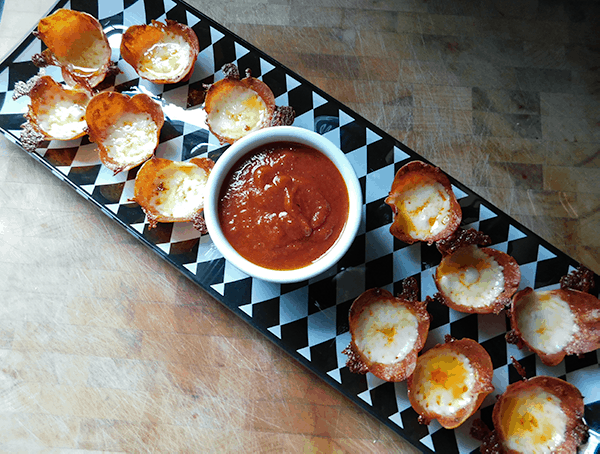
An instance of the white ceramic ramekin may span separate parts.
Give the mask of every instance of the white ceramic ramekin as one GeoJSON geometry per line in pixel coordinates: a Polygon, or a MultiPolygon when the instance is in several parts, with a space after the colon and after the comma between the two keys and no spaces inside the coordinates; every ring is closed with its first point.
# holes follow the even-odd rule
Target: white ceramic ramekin
{"type": "Polygon", "coordinates": [[[301,128],[290,126],[279,126],[266,128],[252,133],[237,141],[227,149],[217,161],[211,173],[207,184],[204,213],[209,234],[214,244],[228,261],[246,274],[263,280],[280,283],[289,283],[307,280],[324,272],[337,263],[347,251],[354,240],[360,225],[362,213],[362,190],[351,164],[342,151],[327,139],[317,133],[301,128]],[[258,147],[274,142],[294,142],[310,146],[326,155],[338,168],[347,186],[349,198],[349,209],[347,222],[336,243],[317,260],[302,268],[290,270],[273,270],[254,264],[243,257],[229,244],[221,229],[218,213],[218,203],[222,185],[231,168],[245,155],[258,147]]]}

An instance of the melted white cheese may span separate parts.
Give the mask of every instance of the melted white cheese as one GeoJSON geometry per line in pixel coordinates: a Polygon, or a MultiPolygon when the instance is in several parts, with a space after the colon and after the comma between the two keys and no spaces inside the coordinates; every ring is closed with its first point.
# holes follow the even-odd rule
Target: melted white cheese
{"type": "Polygon", "coordinates": [[[213,131],[221,136],[233,139],[238,139],[252,131],[263,127],[268,117],[268,110],[266,104],[260,96],[254,91],[243,87],[237,86],[221,96],[214,104],[213,108],[208,116],[207,120],[210,124],[213,131]]]}
{"type": "Polygon", "coordinates": [[[499,295],[503,292],[505,284],[504,280],[503,269],[492,256],[488,255],[475,246],[467,246],[459,249],[453,254],[443,258],[437,270],[436,275],[441,291],[453,301],[461,305],[476,308],[487,306],[494,302],[499,295]]]}
{"type": "Polygon", "coordinates": [[[475,372],[468,359],[465,355],[451,351],[431,349],[419,358],[413,377],[414,388],[415,392],[414,396],[421,406],[430,412],[445,416],[450,416],[471,403],[477,395],[471,391],[476,382],[475,372]]]}
{"type": "Polygon", "coordinates": [[[358,348],[370,361],[385,364],[390,364],[402,361],[413,348],[418,336],[418,318],[405,306],[378,301],[372,305],[360,315],[355,333],[355,343],[358,348]]]}
{"type": "Polygon", "coordinates": [[[397,216],[402,216],[407,229],[408,235],[415,239],[422,240],[429,236],[438,234],[446,227],[450,220],[450,197],[443,185],[436,181],[429,180],[419,181],[419,182],[402,193],[401,199],[397,205],[399,211],[397,216]]]}
{"type": "Polygon", "coordinates": [[[49,100],[47,111],[39,114],[37,118],[40,128],[51,137],[60,140],[69,140],[83,133],[87,125],[85,118],[86,106],[67,100],[62,100],[57,97],[54,97],[49,100]]]}
{"type": "Polygon", "coordinates": [[[190,63],[190,53],[191,47],[182,36],[172,33],[166,33],[162,39],[147,50],[144,54],[140,62],[138,70],[140,75],[150,80],[165,79],[175,78],[182,75],[190,63]]]}
{"type": "Polygon", "coordinates": [[[534,348],[547,354],[553,354],[561,351],[572,340],[574,335],[579,330],[575,317],[570,308],[569,304],[552,291],[544,291],[540,292],[533,292],[527,296],[516,301],[516,318],[518,328],[524,340],[534,348]]]}
{"type": "Polygon", "coordinates": [[[161,184],[161,190],[156,192],[154,197],[150,201],[150,205],[158,212],[165,216],[173,218],[186,218],[204,207],[204,192],[208,178],[208,174],[202,169],[192,164],[186,164],[180,163],[179,168],[169,167],[158,173],[156,179],[155,183],[161,184]],[[185,171],[181,169],[185,167],[185,171]]]}
{"type": "Polygon", "coordinates": [[[69,48],[66,56],[62,57],[57,57],[61,64],[69,68],[69,70],[79,76],[88,77],[92,75],[109,63],[111,54],[111,49],[108,43],[104,39],[103,33],[99,30],[93,30],[79,35],[77,40],[73,46],[69,48]]]}
{"type": "Polygon", "coordinates": [[[108,156],[120,164],[124,166],[137,163],[147,156],[151,156],[158,143],[158,139],[157,135],[158,127],[149,114],[141,112],[136,114],[130,113],[124,115],[113,125],[109,129],[103,144],[107,151],[108,156]]]}
{"type": "Polygon", "coordinates": [[[564,442],[567,423],[567,417],[560,406],[560,401],[556,396],[538,389],[533,390],[524,390],[503,400],[501,410],[501,427],[505,439],[504,444],[506,448],[525,454],[542,454],[554,452],[557,447],[564,442]]]}

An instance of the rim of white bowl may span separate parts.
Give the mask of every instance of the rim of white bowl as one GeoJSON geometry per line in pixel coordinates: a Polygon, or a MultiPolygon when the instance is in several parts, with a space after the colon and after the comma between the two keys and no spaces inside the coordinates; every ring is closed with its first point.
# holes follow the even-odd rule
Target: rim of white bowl
{"type": "Polygon", "coordinates": [[[216,162],[207,182],[204,212],[208,231],[213,243],[226,259],[243,272],[258,279],[279,283],[292,283],[309,279],[326,271],[337,263],[349,249],[357,234],[362,220],[362,189],[351,163],[342,151],[329,140],[313,131],[293,126],[277,126],[259,130],[251,133],[232,144],[216,162]],[[218,214],[218,204],[222,183],[231,169],[245,154],[263,145],[276,142],[294,142],[310,146],[325,154],[338,168],[347,186],[349,201],[348,219],[336,242],[326,253],[309,265],[300,269],[284,270],[276,270],[265,268],[251,262],[239,254],[227,241],[221,229],[218,214]]]}

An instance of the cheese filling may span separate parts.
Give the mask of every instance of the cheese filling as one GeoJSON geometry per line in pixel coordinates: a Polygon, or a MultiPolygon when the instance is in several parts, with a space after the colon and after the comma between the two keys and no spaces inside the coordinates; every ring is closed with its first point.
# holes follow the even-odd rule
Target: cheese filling
{"type": "Polygon", "coordinates": [[[518,329],[526,342],[534,348],[547,354],[553,354],[561,351],[570,343],[578,329],[575,317],[570,308],[569,304],[552,291],[544,291],[540,292],[533,292],[526,297],[519,299],[516,303],[516,317],[518,329]]]}
{"type": "Polygon", "coordinates": [[[204,191],[208,179],[208,175],[203,169],[191,164],[181,164],[176,168],[170,167],[165,169],[157,174],[155,182],[157,188],[149,205],[164,216],[174,218],[186,218],[191,214],[203,208],[204,202],[204,191]]]}
{"type": "Polygon", "coordinates": [[[69,67],[70,71],[85,77],[93,74],[99,70],[110,61],[111,51],[110,47],[105,41],[101,31],[97,30],[83,34],[77,39],[69,49],[66,56],[58,59],[64,65],[69,67]]]}
{"type": "Polygon", "coordinates": [[[450,416],[471,403],[476,394],[471,391],[476,382],[475,372],[468,358],[463,354],[447,351],[443,353],[435,350],[431,350],[419,358],[413,377],[415,385],[415,398],[423,408],[440,415],[450,416]]]}
{"type": "Polygon", "coordinates": [[[144,54],[139,65],[139,74],[149,79],[164,79],[179,76],[185,71],[190,63],[190,53],[191,47],[182,36],[171,33],[166,33],[163,39],[149,48],[144,54]]]}
{"type": "Polygon", "coordinates": [[[38,117],[38,123],[41,129],[53,138],[63,140],[69,140],[83,133],[87,126],[85,118],[86,106],[69,101],[53,98],[48,101],[50,101],[48,111],[41,113],[38,117]]]}
{"type": "Polygon", "coordinates": [[[360,314],[355,333],[355,343],[358,348],[370,361],[385,364],[392,364],[403,360],[413,348],[418,336],[418,320],[414,313],[406,306],[378,301],[360,314]]]}
{"type": "Polygon", "coordinates": [[[450,220],[450,197],[443,185],[439,182],[427,179],[416,181],[410,187],[403,191],[400,198],[395,202],[398,209],[397,217],[398,221],[404,226],[404,231],[411,237],[420,240],[426,239],[429,236],[438,234],[446,227],[450,220]]]}
{"type": "Polygon", "coordinates": [[[158,144],[158,127],[149,114],[143,113],[129,113],[124,115],[113,125],[108,129],[107,138],[102,142],[105,148],[109,157],[120,164],[125,165],[138,162],[145,157],[151,155],[158,144]]]}
{"type": "Polygon", "coordinates": [[[437,270],[436,275],[441,291],[457,304],[477,308],[489,305],[503,292],[505,284],[504,280],[503,269],[494,258],[475,246],[467,246],[459,249],[453,254],[443,258],[437,270]]]}
{"type": "Polygon", "coordinates": [[[208,120],[214,132],[221,136],[233,139],[238,139],[253,130],[259,129],[263,127],[268,118],[269,114],[267,106],[263,99],[253,90],[235,85],[233,89],[220,96],[220,99],[214,102],[214,107],[208,116],[208,120]]]}
{"type": "Polygon", "coordinates": [[[556,448],[564,442],[567,424],[567,417],[560,406],[560,400],[555,396],[542,390],[527,390],[503,399],[501,410],[501,428],[505,439],[504,444],[506,448],[514,450],[520,453],[539,454],[554,452],[556,448]]]}

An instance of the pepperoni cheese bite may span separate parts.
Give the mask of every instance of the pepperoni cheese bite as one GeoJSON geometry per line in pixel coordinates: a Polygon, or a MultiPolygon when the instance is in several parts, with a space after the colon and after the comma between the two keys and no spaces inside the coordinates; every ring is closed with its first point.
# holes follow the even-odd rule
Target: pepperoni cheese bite
{"type": "Polygon", "coordinates": [[[232,143],[253,131],[269,126],[275,109],[275,98],[269,87],[261,81],[249,75],[243,79],[239,79],[239,72],[234,65],[226,67],[226,77],[212,84],[206,93],[205,108],[207,115],[207,123],[212,133],[223,143],[232,143]]]}
{"type": "Polygon", "coordinates": [[[448,255],[444,256],[436,270],[434,277],[436,285],[440,293],[440,300],[448,306],[460,312],[473,313],[499,313],[510,301],[511,296],[516,292],[520,281],[520,271],[517,262],[507,254],[490,248],[480,248],[475,245],[465,245],[448,255]]]}
{"type": "Polygon", "coordinates": [[[138,94],[132,97],[116,92],[103,92],[93,97],[86,110],[86,119],[88,123],[90,139],[98,144],[101,162],[115,173],[130,169],[144,162],[152,157],[159,142],[160,131],[164,123],[164,115],[160,105],[145,94],[138,94]]]}
{"type": "Polygon", "coordinates": [[[240,79],[239,69],[232,63],[223,66],[224,78],[209,86],[205,98],[206,122],[210,130],[221,143],[233,143],[251,132],[270,126],[289,125],[293,123],[295,115],[293,109],[288,106],[276,106],[273,92],[264,82],[251,76],[251,71],[246,69],[246,77],[240,79]]]}
{"type": "Polygon", "coordinates": [[[91,99],[91,95],[87,90],[70,88],[56,82],[49,76],[43,76],[35,76],[26,82],[18,82],[15,88],[14,100],[22,96],[29,96],[31,100],[28,111],[25,115],[27,122],[22,126],[21,143],[26,150],[33,152],[41,140],[71,140],[87,134],[87,125],[85,115],[87,106],[91,99]]]}
{"type": "Polygon", "coordinates": [[[195,33],[189,26],[167,19],[166,24],[153,20],[150,25],[135,25],[128,28],[123,35],[120,48],[121,55],[136,71],[141,77],[157,84],[164,84],[175,83],[189,79],[192,73],[200,49],[198,39],[195,33]]]}
{"type": "Polygon", "coordinates": [[[408,379],[408,396],[414,410],[420,415],[419,422],[427,424],[435,418],[444,428],[451,429],[460,425],[478,409],[486,396],[494,390],[492,383],[493,368],[490,356],[484,348],[473,340],[468,338],[457,340],[448,337],[445,344],[440,344],[418,357],[414,373],[408,379]]]}
{"type": "Polygon", "coordinates": [[[554,366],[560,363],[566,355],[586,353],[600,348],[600,300],[592,295],[575,290],[567,289],[561,289],[546,291],[535,291],[529,287],[515,294],[512,300],[510,318],[512,330],[507,336],[509,342],[516,343],[519,348],[525,345],[539,356],[543,363],[550,366],[554,366]]]}
{"type": "Polygon", "coordinates": [[[390,231],[394,236],[402,241],[410,244],[419,241],[424,241],[431,244],[449,236],[458,228],[462,218],[462,212],[454,194],[449,179],[438,168],[419,161],[414,161],[405,165],[396,173],[389,195],[384,202],[392,208],[394,218],[390,231]]]}
{"type": "Polygon", "coordinates": [[[81,86],[89,89],[98,85],[113,68],[110,58],[112,52],[106,35],[99,21],[88,13],[67,9],[60,9],[51,15],[39,21],[37,35],[47,47],[41,54],[37,54],[32,57],[32,61],[36,66],[43,67],[52,65],[60,67],[65,81],[72,86],[81,86]]]}
{"type": "Polygon", "coordinates": [[[145,162],[137,173],[134,190],[134,199],[143,209],[149,220],[150,228],[155,227],[158,222],[183,222],[192,221],[198,230],[205,231],[204,220],[201,215],[204,208],[204,202],[206,186],[210,172],[215,164],[212,160],[205,158],[194,158],[187,162],[177,162],[159,158],[154,158],[145,162]]]}
{"type": "Polygon", "coordinates": [[[509,385],[494,406],[492,418],[495,430],[493,436],[484,441],[482,452],[530,454],[561,453],[575,453],[578,447],[587,437],[588,428],[583,421],[584,407],[583,397],[576,387],[560,379],[547,376],[537,376],[527,380],[523,380],[509,385]]]}
{"type": "Polygon", "coordinates": [[[344,351],[349,357],[347,364],[351,372],[362,373],[370,372],[374,375],[386,381],[403,381],[413,373],[418,353],[423,347],[429,330],[430,317],[426,309],[426,303],[394,296],[388,291],[381,289],[370,289],[358,297],[351,306],[349,316],[349,324],[352,340],[348,348],[344,351]]]}

